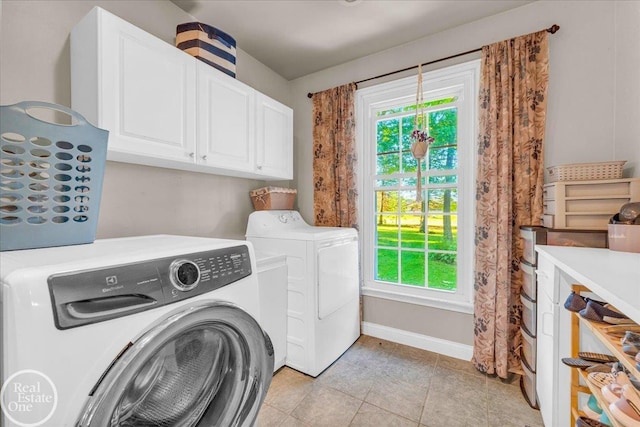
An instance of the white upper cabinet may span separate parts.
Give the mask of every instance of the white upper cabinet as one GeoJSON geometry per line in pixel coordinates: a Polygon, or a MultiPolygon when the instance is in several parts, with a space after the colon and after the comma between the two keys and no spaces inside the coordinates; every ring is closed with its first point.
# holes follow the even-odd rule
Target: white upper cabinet
{"type": "Polygon", "coordinates": [[[131,24],[100,8],[96,7],[75,26],[71,34],[71,63],[72,107],[97,126],[109,130],[108,160],[218,174],[263,179],[292,179],[292,110],[131,24]]]}
{"type": "Polygon", "coordinates": [[[293,114],[292,109],[258,92],[256,99],[256,128],[257,155],[256,168],[265,175],[278,176],[284,179],[293,179],[293,173],[293,139],[292,126],[293,114]]]}
{"type": "Polygon", "coordinates": [[[108,159],[112,160],[135,161],[152,153],[154,157],[180,162],[194,162],[188,155],[195,151],[196,90],[195,65],[193,58],[136,27],[99,8],[94,8],[74,29],[71,36],[72,80],[72,107],[98,126],[110,131],[108,159]]]}
{"type": "Polygon", "coordinates": [[[255,90],[198,60],[197,66],[198,84],[198,154],[203,162],[208,165],[253,173],[255,161],[255,102],[256,94],[255,90]]]}

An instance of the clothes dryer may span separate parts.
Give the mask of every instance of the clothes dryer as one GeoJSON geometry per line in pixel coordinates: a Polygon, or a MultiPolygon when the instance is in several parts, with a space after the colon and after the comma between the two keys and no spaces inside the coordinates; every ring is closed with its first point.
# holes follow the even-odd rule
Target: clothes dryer
{"type": "Polygon", "coordinates": [[[0,254],[2,325],[2,362],[1,366],[3,425],[90,426],[252,426],[271,381],[273,369],[273,347],[257,321],[260,317],[256,268],[252,244],[242,241],[173,236],[148,236],[144,237],[98,240],[94,244],[9,252],[0,254]],[[55,405],[32,405],[30,414],[20,413],[14,382],[24,391],[47,390],[55,405]],[[34,389],[24,388],[30,381],[34,389]]]}
{"type": "Polygon", "coordinates": [[[254,211],[249,218],[246,236],[258,251],[270,253],[280,253],[286,256],[288,275],[288,312],[286,365],[314,377],[318,375],[330,365],[356,341],[360,334],[359,311],[359,264],[357,231],[353,228],[317,227],[307,224],[297,211],[273,211],[254,211]]]}

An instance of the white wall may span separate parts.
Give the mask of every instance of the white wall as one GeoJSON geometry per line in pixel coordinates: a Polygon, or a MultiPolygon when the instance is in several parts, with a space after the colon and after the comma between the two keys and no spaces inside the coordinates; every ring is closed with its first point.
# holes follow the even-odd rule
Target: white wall
{"type": "Polygon", "coordinates": [[[624,2],[616,2],[615,29],[615,84],[614,129],[614,160],[628,160],[627,167],[627,176],[640,176],[640,1],[628,1],[624,2]]]}
{"type": "MultiPolygon", "coordinates": [[[[111,162],[107,162],[97,234],[99,238],[160,233],[194,235],[216,237],[243,238],[247,219],[252,209],[248,191],[265,185],[264,181],[235,178],[111,162]]],[[[69,34],[74,25],[96,5],[102,7],[173,45],[177,24],[194,21],[192,17],[169,1],[27,1],[4,0],[1,4],[0,39],[2,46],[0,54],[0,104],[6,105],[25,100],[40,100],[70,106],[70,65],[69,34]]],[[[290,105],[290,83],[238,48],[237,59],[237,75],[238,79],[285,104],[290,105]]]]}
{"type": "MultiPolygon", "coordinates": [[[[313,218],[311,166],[312,160],[311,102],[306,94],[465,51],[508,38],[536,31],[558,23],[560,31],[550,37],[550,78],[548,100],[545,162],[547,166],[565,163],[603,161],[625,158],[631,162],[625,173],[640,176],[639,164],[640,158],[639,106],[640,94],[638,79],[640,63],[638,59],[640,42],[638,36],[639,2],[609,1],[544,1],[540,0],[510,11],[467,24],[388,50],[300,78],[292,81],[292,99],[295,115],[294,126],[298,171],[295,177],[299,195],[298,202],[301,213],[308,221],[313,218]]],[[[364,297],[364,320],[414,332],[446,339],[451,328],[461,332],[453,340],[468,344],[473,343],[472,315],[445,312],[437,309],[380,301],[364,297]],[[433,326],[433,319],[445,318],[452,327],[445,330],[433,326]]],[[[373,84],[413,74],[413,71],[367,84],[373,84]]],[[[480,57],[476,53],[462,60],[480,57]]],[[[454,63],[450,61],[436,67],[454,63]]]]}

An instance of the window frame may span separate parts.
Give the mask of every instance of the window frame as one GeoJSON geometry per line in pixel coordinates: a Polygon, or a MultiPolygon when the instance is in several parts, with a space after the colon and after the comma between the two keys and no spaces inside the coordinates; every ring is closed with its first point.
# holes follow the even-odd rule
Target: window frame
{"type": "MultiPolygon", "coordinates": [[[[443,104],[442,108],[454,105],[458,108],[458,213],[457,291],[446,291],[414,286],[382,282],[374,280],[376,230],[375,215],[376,145],[364,142],[376,140],[376,121],[388,116],[377,116],[377,112],[387,110],[402,104],[415,103],[416,77],[413,76],[361,89],[356,92],[356,133],[359,161],[359,175],[363,178],[358,180],[360,220],[361,262],[363,269],[362,295],[428,306],[466,313],[473,313],[473,274],[476,154],[478,85],[480,69],[480,59],[423,73],[424,103],[445,97],[457,96],[457,100],[450,104],[443,104]]],[[[428,183],[423,190],[431,188],[428,183]]]]}

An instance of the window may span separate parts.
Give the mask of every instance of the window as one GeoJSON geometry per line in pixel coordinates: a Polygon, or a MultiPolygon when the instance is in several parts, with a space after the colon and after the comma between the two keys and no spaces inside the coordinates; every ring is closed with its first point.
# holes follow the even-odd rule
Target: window
{"type": "Polygon", "coordinates": [[[410,153],[411,133],[414,128],[416,76],[360,90],[357,94],[358,140],[362,168],[360,184],[364,279],[363,294],[471,312],[472,279],[475,158],[474,147],[479,60],[424,74],[424,108],[427,132],[435,139],[422,162],[422,202],[417,202],[417,162],[410,153]]]}

